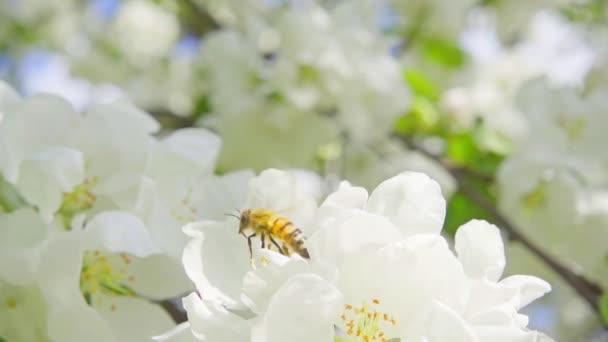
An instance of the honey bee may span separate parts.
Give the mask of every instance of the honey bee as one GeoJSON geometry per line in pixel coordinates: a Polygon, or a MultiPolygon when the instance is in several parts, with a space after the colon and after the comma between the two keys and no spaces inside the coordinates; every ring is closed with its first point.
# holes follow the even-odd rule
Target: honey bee
{"type": "Polygon", "coordinates": [[[253,259],[252,244],[252,239],[257,236],[261,239],[261,247],[266,248],[266,236],[270,241],[267,249],[271,249],[273,244],[277,248],[280,253],[289,257],[291,250],[304,258],[309,258],[309,253],[304,245],[305,237],[300,229],[296,227],[289,219],[279,216],[271,210],[263,208],[255,208],[242,211],[239,216],[233,215],[240,220],[239,229],[239,234],[243,235],[247,239],[250,256],[253,259]],[[246,231],[253,232],[247,236],[246,231]],[[282,242],[281,247],[277,241],[282,242]]]}

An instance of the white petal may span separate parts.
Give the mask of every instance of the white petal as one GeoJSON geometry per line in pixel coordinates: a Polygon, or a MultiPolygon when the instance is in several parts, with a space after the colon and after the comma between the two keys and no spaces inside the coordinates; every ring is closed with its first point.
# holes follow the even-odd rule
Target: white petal
{"type": "Polygon", "coordinates": [[[341,212],[337,215],[326,218],[319,229],[307,240],[308,249],[313,259],[338,265],[351,253],[368,246],[377,246],[401,239],[402,234],[387,218],[356,209],[349,209],[341,212]]]}
{"type": "Polygon", "coordinates": [[[0,160],[3,173],[6,179],[13,184],[17,182],[21,161],[47,147],[52,146],[66,146],[71,132],[76,128],[80,121],[80,115],[76,113],[68,102],[61,98],[52,95],[40,94],[21,102],[4,115],[0,128],[0,160]]]}
{"type": "Polygon", "coordinates": [[[0,303],[4,303],[0,323],[0,335],[6,341],[38,341],[40,337],[47,335],[47,326],[48,306],[44,297],[38,287],[34,286],[12,286],[0,280],[0,303]],[[14,302],[14,306],[6,307],[10,302],[14,302]]]}
{"type": "Polygon", "coordinates": [[[21,208],[9,213],[0,215],[0,258],[0,278],[4,279],[13,284],[20,284],[24,285],[34,281],[38,266],[40,250],[44,245],[48,236],[49,228],[42,220],[39,214],[30,208],[21,208]]]}
{"type": "Polygon", "coordinates": [[[323,189],[322,181],[321,177],[316,173],[312,171],[304,169],[290,169],[286,171],[291,173],[296,179],[296,183],[298,187],[298,192],[305,194],[316,200],[322,199],[323,192],[322,187],[323,189]]]}
{"type": "Polygon", "coordinates": [[[350,208],[363,209],[368,201],[368,194],[365,188],[353,186],[349,183],[345,181],[342,181],[338,189],[327,197],[321,206],[321,208],[344,209],[350,208]]]}
{"type": "Polygon", "coordinates": [[[98,249],[118,253],[128,253],[135,256],[144,257],[159,253],[160,251],[151,238],[143,223],[137,216],[125,211],[107,211],[97,215],[86,225],[85,229],[87,240],[87,248],[91,250],[98,249]]]}
{"type": "Polygon", "coordinates": [[[56,305],[69,307],[86,304],[79,287],[83,253],[81,232],[77,231],[61,232],[53,233],[41,254],[39,271],[37,275],[39,284],[43,284],[42,289],[50,306],[56,305]]]}
{"type": "Polygon", "coordinates": [[[502,238],[497,227],[483,220],[472,220],[458,228],[455,238],[455,249],[467,275],[471,277],[486,277],[491,280],[496,281],[501,277],[506,263],[502,238]]]}
{"type": "Polygon", "coordinates": [[[84,181],[84,160],[81,152],[73,149],[60,147],[48,147],[24,160],[21,165],[21,172],[16,186],[24,198],[26,200],[38,208],[43,218],[49,223],[52,219],[54,214],[61,206],[64,192],[71,192],[74,186],[78,185],[84,181]]]}
{"type": "Polygon", "coordinates": [[[424,174],[415,172],[405,172],[380,184],[371,194],[366,207],[371,212],[389,217],[402,231],[408,235],[423,233],[440,233],[447,208],[438,183],[424,174]]]}
{"type": "Polygon", "coordinates": [[[435,302],[427,321],[425,335],[429,342],[442,342],[446,341],[455,342],[475,342],[480,341],[475,337],[475,333],[462,317],[452,309],[445,305],[439,302],[435,302]]]}
{"type": "Polygon", "coordinates": [[[334,342],[334,326],[343,307],[343,297],[337,289],[316,274],[299,274],[289,279],[279,290],[272,299],[267,311],[261,321],[257,323],[258,326],[254,328],[251,342],[282,342],[286,341],[295,342],[334,342]]]}
{"type": "Polygon", "coordinates": [[[253,171],[247,170],[243,170],[212,177],[193,193],[193,200],[196,204],[197,214],[199,218],[219,220],[223,220],[226,213],[235,213],[235,209],[242,208],[246,200],[247,192],[246,190],[250,180],[254,177],[253,171]]]}
{"type": "Polygon", "coordinates": [[[147,298],[156,299],[165,299],[180,296],[191,291],[193,287],[191,282],[186,275],[181,264],[174,259],[165,255],[155,255],[143,258],[132,258],[127,270],[128,274],[125,276],[133,280],[129,282],[130,287],[137,293],[147,298]]]}
{"type": "Polygon", "coordinates": [[[249,262],[249,254],[246,239],[237,233],[237,227],[218,222],[209,221],[189,224],[184,227],[184,232],[193,238],[189,241],[184,250],[182,259],[186,273],[196,286],[197,290],[204,295],[206,300],[210,300],[222,302],[229,306],[239,306],[241,285],[243,277],[250,267],[249,262]]]}
{"type": "Polygon", "coordinates": [[[150,341],[151,337],[159,334],[170,329],[175,325],[168,313],[161,307],[146,300],[137,298],[122,296],[116,296],[112,297],[106,297],[101,305],[96,305],[95,308],[111,328],[114,334],[116,341],[150,341]]]}
{"type": "Polygon", "coordinates": [[[163,140],[162,144],[170,149],[174,153],[178,154],[185,160],[189,161],[203,171],[213,172],[219,153],[221,141],[217,135],[205,129],[199,128],[186,128],[177,130],[163,140]]]}
{"type": "Polygon", "coordinates": [[[355,260],[341,269],[340,276],[340,287],[349,303],[355,304],[375,298],[380,299],[382,311],[394,316],[397,321],[396,331],[384,331],[391,336],[408,336],[412,338],[420,336],[426,313],[430,310],[434,301],[438,300],[452,307],[462,306],[463,299],[461,293],[467,286],[466,277],[459,262],[453,254],[444,238],[435,234],[420,234],[389,244],[377,250],[363,254],[364,260],[355,260]]]}
{"type": "Polygon", "coordinates": [[[551,285],[542,279],[533,276],[519,275],[514,275],[503,279],[498,283],[518,291],[518,298],[514,303],[516,310],[518,310],[527,305],[538,298],[551,291],[551,285]]]}
{"type": "Polygon", "coordinates": [[[298,185],[296,177],[291,173],[274,169],[268,169],[250,181],[248,198],[246,202],[246,208],[266,208],[274,211],[279,215],[287,217],[306,234],[310,233],[310,223],[316,214],[317,206],[316,201],[309,195],[298,185]]]}
{"type": "Polygon", "coordinates": [[[132,129],[140,130],[147,133],[156,133],[160,128],[160,124],[151,116],[147,113],[139,109],[127,100],[120,100],[112,103],[100,104],[96,104],[90,107],[87,113],[87,116],[95,116],[104,117],[108,120],[112,121],[119,122],[127,128],[132,129]]]}
{"type": "Polygon", "coordinates": [[[110,327],[100,315],[95,310],[84,303],[76,306],[58,306],[49,314],[47,323],[49,338],[53,341],[76,342],[88,341],[95,342],[114,342],[115,338],[110,327]]]}
{"type": "Polygon", "coordinates": [[[260,265],[254,270],[248,272],[245,276],[243,282],[242,299],[249,309],[256,313],[264,313],[272,297],[281,286],[290,278],[297,274],[307,273],[312,274],[317,274],[325,279],[332,280],[338,276],[334,274],[333,269],[325,268],[321,264],[308,262],[303,259],[297,254],[287,257],[276,252],[265,249],[260,251],[261,254],[269,263],[260,265]]]}
{"type": "Polygon", "coordinates": [[[152,340],[158,342],[197,342],[202,340],[195,337],[191,331],[191,326],[190,322],[183,322],[163,334],[152,337],[152,340]]]}
{"type": "Polygon", "coordinates": [[[184,308],[186,309],[193,334],[199,339],[208,342],[219,342],[228,341],[241,342],[249,341],[249,322],[227,311],[220,303],[208,300],[203,301],[196,293],[192,293],[183,299],[184,308]]]}

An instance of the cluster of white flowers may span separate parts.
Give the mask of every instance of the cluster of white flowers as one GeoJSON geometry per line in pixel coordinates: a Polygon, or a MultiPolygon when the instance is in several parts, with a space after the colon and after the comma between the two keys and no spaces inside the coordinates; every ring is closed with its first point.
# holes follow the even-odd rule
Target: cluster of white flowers
{"type": "Polygon", "coordinates": [[[204,43],[202,67],[208,78],[208,91],[213,114],[206,123],[217,129],[227,142],[221,164],[233,168],[245,165],[258,168],[281,161],[290,165],[311,165],[320,145],[335,141],[341,131],[355,142],[375,140],[386,135],[392,128],[395,118],[407,110],[409,94],[396,59],[389,55],[388,45],[379,33],[368,26],[362,25],[350,16],[342,15],[348,9],[345,4],[329,10],[311,3],[303,6],[293,5],[257,19],[253,28],[253,23],[245,22],[246,28],[230,27],[209,35],[204,43]],[[291,149],[283,151],[277,141],[293,141],[290,147],[297,146],[299,152],[293,153],[291,149]],[[267,160],[274,154],[258,155],[260,150],[276,151],[281,160],[267,160]],[[230,139],[245,134],[249,143],[244,146],[241,139],[230,139]]]}
{"type": "Polygon", "coordinates": [[[60,341],[145,341],[151,335],[170,328],[174,323],[157,301],[178,296],[192,288],[178,262],[186,239],[180,228],[187,222],[202,218],[219,217],[232,206],[231,194],[223,190],[224,185],[245,186],[252,173],[245,171],[219,176],[213,174],[220,145],[219,137],[203,129],[180,129],[160,139],[152,135],[160,129],[158,123],[147,114],[125,102],[91,106],[85,113],[77,113],[64,99],[49,95],[37,95],[23,100],[4,83],[0,83],[0,292],[1,302],[0,337],[7,341],[33,341],[50,339],[60,341]]]}
{"type": "Polygon", "coordinates": [[[268,169],[250,181],[245,207],[265,207],[287,216],[309,237],[305,242],[311,259],[305,259],[296,254],[289,257],[267,249],[255,249],[255,267],[250,266],[246,239],[237,234],[239,222],[231,217],[221,221],[201,221],[184,226],[184,230],[191,238],[183,256],[184,267],[198,290],[183,299],[190,320],[156,340],[186,339],[191,335],[201,341],[388,341],[395,338],[405,341],[552,341],[548,337],[526,328],[528,319],[517,311],[549,290],[550,285],[537,277],[516,275],[500,279],[505,265],[502,239],[496,227],[484,221],[472,220],[460,228],[455,239],[456,256],[440,233],[445,212],[445,203],[438,184],[421,173],[405,172],[384,182],[368,195],[365,189],[344,182],[317,207],[314,200],[290,173],[268,169]]]}
{"type": "Polygon", "coordinates": [[[550,11],[541,11],[536,13],[525,32],[524,39],[513,46],[502,46],[497,34],[495,19],[490,12],[479,10],[471,14],[470,27],[463,33],[462,43],[470,55],[473,62],[466,78],[467,85],[450,88],[444,95],[443,102],[445,108],[455,120],[468,129],[474,126],[478,119],[482,119],[484,125],[501,136],[503,144],[497,143],[496,138],[480,142],[488,149],[503,153],[508,152],[511,143],[523,139],[530,128],[525,114],[516,104],[516,96],[528,81],[543,76],[554,86],[580,86],[593,65],[595,55],[590,45],[585,42],[582,30],[567,21],[557,13],[550,11]]]}
{"type": "MultiPolygon", "coordinates": [[[[552,258],[607,289],[608,158],[602,134],[608,128],[607,25],[593,25],[608,7],[597,0],[480,1],[466,0],[310,0],[74,1],[0,1],[0,75],[26,93],[52,92],[71,99],[40,94],[24,98],[0,80],[0,341],[148,341],[151,335],[162,341],[199,341],[551,341],[547,336],[528,328],[528,318],[519,310],[550,290],[550,286],[539,278],[518,275],[501,278],[508,253],[521,247],[503,243],[497,228],[484,221],[469,221],[455,232],[454,252],[441,234],[448,198],[459,189],[449,170],[483,178],[501,214],[552,258]],[[267,208],[301,228],[310,258],[273,252],[254,243],[254,264],[250,264],[247,240],[238,234],[238,220],[225,216],[236,209],[267,208]],[[176,326],[165,304],[195,290],[183,300],[190,321],[176,326]],[[42,42],[54,73],[46,74],[30,57],[39,51],[42,42]],[[394,135],[412,133],[406,138],[443,159],[406,149],[394,135]],[[460,160],[452,154],[491,154],[490,166],[460,160]],[[469,146],[450,146],[451,138],[460,134],[473,139],[469,146]],[[416,121],[421,110],[430,113],[429,125],[419,129],[416,121]],[[336,189],[340,176],[373,191],[343,183],[336,189]],[[160,127],[165,115],[179,123],[160,127]],[[322,178],[298,167],[323,171],[322,178]],[[11,71],[3,75],[7,60],[11,71]]],[[[584,327],[586,305],[579,310],[558,308],[560,319],[584,327]]],[[[527,259],[513,273],[533,273],[553,282],[556,275],[529,267],[527,259]]]]}
{"type": "Polygon", "coordinates": [[[520,106],[529,118],[531,134],[523,141],[502,165],[497,178],[501,187],[499,199],[501,208],[536,241],[542,242],[556,258],[576,269],[603,286],[608,286],[608,279],[604,276],[608,270],[608,251],[603,243],[608,237],[608,232],[605,228],[608,217],[608,179],[607,175],[608,155],[603,146],[604,132],[608,127],[608,101],[606,89],[596,89],[586,95],[575,89],[553,89],[546,81],[537,81],[524,88],[520,97],[520,106]]]}

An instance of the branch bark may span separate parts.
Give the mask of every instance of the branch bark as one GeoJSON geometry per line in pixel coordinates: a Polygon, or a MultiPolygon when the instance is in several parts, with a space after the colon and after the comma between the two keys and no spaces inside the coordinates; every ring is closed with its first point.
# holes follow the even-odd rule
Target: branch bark
{"type": "Polygon", "coordinates": [[[182,7],[180,8],[181,16],[185,19],[185,23],[197,36],[202,36],[209,32],[219,29],[220,27],[219,23],[203,8],[198,5],[194,0],[181,0],[182,7]]]}
{"type": "Polygon", "coordinates": [[[527,238],[516,226],[505,217],[487,197],[472,184],[470,178],[471,174],[464,169],[452,165],[447,161],[423,148],[410,139],[400,135],[395,136],[410,149],[418,152],[433,160],[446,169],[452,176],[456,180],[458,188],[468,197],[487,212],[501,229],[507,233],[509,238],[520,243],[524,246],[554,271],[584,299],[598,316],[601,322],[599,303],[603,292],[600,286],[594,283],[582,276],[574,272],[548,254],[547,252],[527,238]]]}

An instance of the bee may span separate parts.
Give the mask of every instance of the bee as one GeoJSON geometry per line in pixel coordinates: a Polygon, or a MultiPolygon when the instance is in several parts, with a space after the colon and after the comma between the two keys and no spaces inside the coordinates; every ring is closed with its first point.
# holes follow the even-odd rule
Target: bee
{"type": "Polygon", "coordinates": [[[266,248],[266,238],[269,238],[268,250],[274,245],[281,254],[289,256],[291,250],[305,258],[309,259],[309,254],[304,244],[306,239],[301,230],[294,225],[289,219],[279,216],[271,210],[263,208],[255,208],[242,211],[239,216],[233,215],[240,220],[239,229],[239,234],[243,235],[247,239],[250,256],[253,259],[252,244],[252,239],[257,236],[261,239],[261,247],[266,248]],[[252,231],[250,235],[245,234],[248,231],[252,231]],[[282,242],[281,247],[277,241],[282,242]]]}

